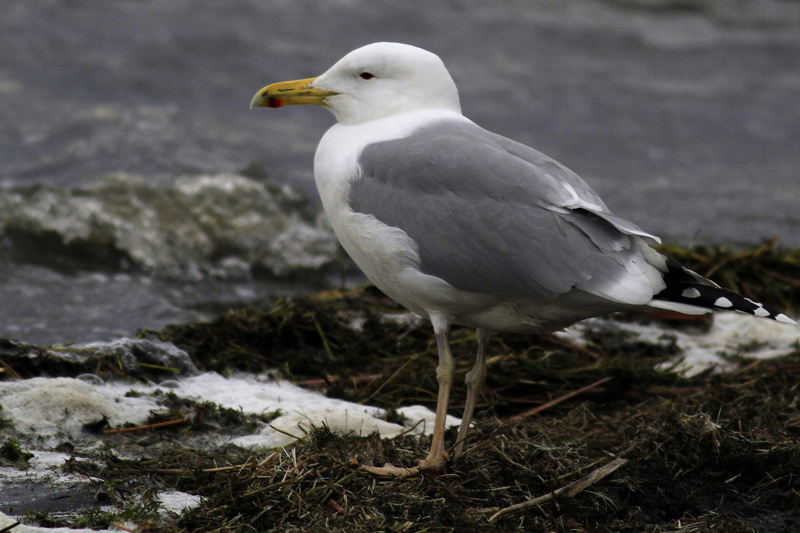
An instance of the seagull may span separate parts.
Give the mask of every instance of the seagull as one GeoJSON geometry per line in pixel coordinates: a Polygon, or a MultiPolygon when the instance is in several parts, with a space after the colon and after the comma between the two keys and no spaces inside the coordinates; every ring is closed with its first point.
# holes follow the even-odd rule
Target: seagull
{"type": "Polygon", "coordinates": [[[314,160],[314,177],[327,217],[344,249],[376,287],[405,307],[432,322],[438,349],[438,400],[430,453],[413,468],[370,468],[376,474],[403,477],[425,471],[444,474],[447,458],[443,429],[455,370],[447,336],[451,325],[476,328],[478,347],[475,367],[466,375],[467,399],[454,453],[456,460],[463,452],[478,395],[485,381],[487,341],[492,331],[544,334],[559,330],[584,319],[617,311],[657,309],[692,314],[732,310],[796,325],[789,317],[717,285],[648,246],[661,240],[631,222],[614,215],[590,186],[564,165],[529,147],[486,130],[462,115],[457,87],[441,59],[431,52],[405,44],[380,42],[351,51],[319,77],[266,85],[254,95],[250,107],[280,107],[298,104],[320,105],[333,113],[337,121],[321,138],[314,160]]]}

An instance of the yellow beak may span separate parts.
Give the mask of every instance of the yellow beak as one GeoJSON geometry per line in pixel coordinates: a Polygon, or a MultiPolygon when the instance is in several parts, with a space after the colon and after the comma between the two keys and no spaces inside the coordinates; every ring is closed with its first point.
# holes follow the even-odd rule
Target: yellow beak
{"type": "Polygon", "coordinates": [[[251,102],[250,107],[269,107],[274,108],[289,105],[306,104],[325,105],[325,99],[338,93],[307,87],[317,78],[310,78],[301,80],[281,82],[269,85],[263,88],[256,93],[251,102]]]}

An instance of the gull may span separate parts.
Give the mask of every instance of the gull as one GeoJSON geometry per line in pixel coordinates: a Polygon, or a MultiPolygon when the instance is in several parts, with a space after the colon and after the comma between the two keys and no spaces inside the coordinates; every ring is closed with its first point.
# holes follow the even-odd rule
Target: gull
{"type": "Polygon", "coordinates": [[[476,328],[478,348],[475,366],[466,376],[467,399],[453,457],[462,455],[478,394],[485,381],[487,341],[492,331],[544,334],[559,330],[581,320],[617,311],[663,309],[697,315],[722,308],[797,325],[791,318],[717,285],[649,247],[660,239],[613,213],[589,186],[570,169],[532,148],[483,129],[462,115],[457,87],[439,56],[422,49],[400,43],[374,43],[350,52],[319,77],[271,84],[256,92],[250,108],[313,104],[329,109],[338,121],[322,136],[314,160],[314,177],[327,217],[344,249],[376,287],[405,307],[431,321],[437,343],[439,392],[430,453],[413,468],[371,468],[373,473],[403,477],[423,471],[443,473],[448,459],[443,432],[454,375],[454,363],[447,336],[452,324],[476,328]]]}

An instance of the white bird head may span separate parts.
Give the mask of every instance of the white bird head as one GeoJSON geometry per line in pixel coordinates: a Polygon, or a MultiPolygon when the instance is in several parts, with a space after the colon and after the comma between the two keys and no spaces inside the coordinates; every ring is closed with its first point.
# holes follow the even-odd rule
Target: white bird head
{"type": "Polygon", "coordinates": [[[457,88],[440,58],[431,52],[413,46],[396,43],[374,43],[350,52],[323,74],[315,78],[272,84],[258,91],[251,102],[251,107],[275,107],[298,104],[317,104],[328,108],[342,125],[353,125],[408,112],[431,109],[461,112],[457,88]]]}

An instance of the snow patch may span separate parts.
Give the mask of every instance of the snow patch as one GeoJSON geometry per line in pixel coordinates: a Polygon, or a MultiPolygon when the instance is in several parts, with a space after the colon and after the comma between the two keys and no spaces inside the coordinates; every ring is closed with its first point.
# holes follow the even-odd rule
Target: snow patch
{"type": "Polygon", "coordinates": [[[202,498],[198,496],[179,491],[165,491],[158,494],[157,499],[161,502],[160,513],[165,516],[171,513],[179,515],[200,505],[202,498]]]}

